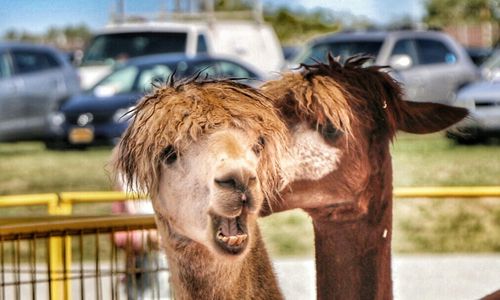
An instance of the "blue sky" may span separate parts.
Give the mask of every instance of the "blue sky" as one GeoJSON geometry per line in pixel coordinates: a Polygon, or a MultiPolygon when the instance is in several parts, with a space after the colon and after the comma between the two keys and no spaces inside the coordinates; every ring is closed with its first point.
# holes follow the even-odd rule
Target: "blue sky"
{"type": "MultiPolygon", "coordinates": [[[[68,0],[0,0],[0,34],[7,29],[12,28],[38,33],[43,32],[51,26],[58,26],[73,25],[84,23],[93,29],[99,29],[105,25],[111,10],[116,0],[88,0],[84,1],[68,0]]],[[[380,22],[388,22],[391,18],[409,15],[419,19],[423,13],[423,0],[293,0],[263,0],[265,7],[272,6],[280,6],[284,5],[293,8],[298,8],[302,7],[307,9],[320,8],[329,8],[337,12],[349,12],[356,15],[361,15],[380,22]]],[[[127,0],[126,5],[126,10],[132,12],[149,12],[157,10],[160,6],[161,0],[127,0]]],[[[171,3],[174,1],[162,1],[166,3],[171,3]]]]}

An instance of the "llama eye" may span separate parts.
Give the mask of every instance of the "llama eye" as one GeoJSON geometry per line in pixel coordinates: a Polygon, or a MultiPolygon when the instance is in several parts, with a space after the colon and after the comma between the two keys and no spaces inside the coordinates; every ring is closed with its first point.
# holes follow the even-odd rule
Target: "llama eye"
{"type": "Polygon", "coordinates": [[[329,122],[324,126],[319,127],[321,135],[327,140],[330,141],[334,141],[338,139],[342,134],[342,131],[336,128],[329,122]]]}
{"type": "Polygon", "coordinates": [[[174,148],[173,146],[169,145],[163,150],[160,157],[162,161],[169,165],[173,163],[177,160],[177,153],[174,148]]]}
{"type": "Polygon", "coordinates": [[[252,149],[256,155],[260,155],[264,147],[265,143],[265,141],[263,137],[259,137],[257,144],[255,144],[252,148],[252,149]]]}

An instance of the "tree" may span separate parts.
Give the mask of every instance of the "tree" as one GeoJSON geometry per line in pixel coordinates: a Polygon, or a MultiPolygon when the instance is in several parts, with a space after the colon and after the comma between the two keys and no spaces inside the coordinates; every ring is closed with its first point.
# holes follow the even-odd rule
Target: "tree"
{"type": "MultiPolygon", "coordinates": [[[[272,25],[276,32],[278,37],[282,43],[293,43],[298,40],[302,40],[315,34],[336,31],[340,28],[340,24],[329,9],[319,9],[311,11],[301,10],[291,10],[285,7],[266,9],[264,12],[264,20],[272,25]]],[[[228,11],[247,10],[252,9],[255,1],[249,0],[215,0],[215,11],[228,11]]]]}
{"type": "Polygon", "coordinates": [[[215,10],[224,11],[245,10],[251,9],[252,7],[252,2],[254,1],[246,0],[219,0],[215,1],[215,10]]]}
{"type": "Polygon", "coordinates": [[[264,18],[268,22],[273,26],[279,39],[284,43],[292,43],[297,40],[301,40],[315,34],[337,31],[340,29],[340,24],[334,20],[327,10],[318,10],[310,12],[306,11],[292,11],[283,7],[273,11],[266,11],[264,18]]]}
{"type": "Polygon", "coordinates": [[[439,28],[459,22],[464,22],[473,23],[487,21],[499,21],[498,10],[498,0],[428,0],[426,3],[427,14],[424,20],[430,27],[435,27],[439,28]]]}
{"type": "Polygon", "coordinates": [[[21,31],[13,29],[9,29],[3,34],[3,39],[7,40],[37,43],[51,44],[61,49],[70,50],[81,49],[85,42],[89,40],[91,36],[91,32],[87,26],[83,24],[63,27],[61,28],[52,26],[44,33],[40,34],[36,34],[25,31],[21,31]]]}
{"type": "Polygon", "coordinates": [[[14,41],[19,39],[19,33],[14,29],[8,29],[5,33],[3,37],[3,39],[8,40],[14,41]]]}

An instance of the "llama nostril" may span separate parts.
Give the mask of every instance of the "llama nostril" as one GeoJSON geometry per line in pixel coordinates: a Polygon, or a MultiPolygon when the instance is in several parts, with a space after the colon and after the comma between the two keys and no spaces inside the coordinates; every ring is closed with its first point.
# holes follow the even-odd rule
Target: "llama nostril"
{"type": "Polygon", "coordinates": [[[237,188],[237,184],[235,179],[233,178],[225,178],[221,179],[215,179],[215,182],[220,186],[226,188],[236,189],[237,188]]]}
{"type": "Polygon", "coordinates": [[[214,180],[216,185],[219,187],[244,192],[250,187],[254,187],[257,181],[257,177],[255,173],[250,170],[244,168],[238,167],[240,168],[235,168],[223,170],[215,176],[214,180]]]}

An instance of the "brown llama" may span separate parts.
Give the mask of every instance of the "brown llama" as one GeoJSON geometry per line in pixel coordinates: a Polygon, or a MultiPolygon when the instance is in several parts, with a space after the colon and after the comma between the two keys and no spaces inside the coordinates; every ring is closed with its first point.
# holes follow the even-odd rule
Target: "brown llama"
{"type": "Polygon", "coordinates": [[[114,166],[117,174],[122,174],[123,182],[133,183],[131,188],[143,190],[151,197],[162,245],[166,253],[170,269],[175,299],[282,299],[269,257],[263,244],[256,220],[264,199],[271,199],[279,183],[279,157],[285,150],[287,129],[269,99],[256,89],[229,81],[201,81],[191,80],[177,83],[158,88],[150,95],[143,98],[135,109],[133,121],[125,133],[117,149],[114,166]]]}
{"type": "Polygon", "coordinates": [[[318,299],[392,299],[391,260],[392,213],[392,168],[389,146],[398,130],[421,134],[439,131],[459,121],[467,115],[467,110],[433,103],[420,103],[403,101],[399,84],[377,66],[363,67],[367,57],[352,57],[343,66],[330,56],[327,64],[304,65],[301,72],[283,74],[281,79],[269,82],[261,88],[276,100],[276,104],[289,128],[292,141],[290,147],[292,157],[288,163],[284,162],[285,184],[282,193],[283,200],[271,203],[271,207],[265,207],[263,214],[297,208],[303,208],[312,218],[314,228],[318,299]]]}

